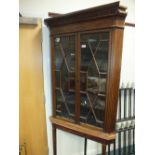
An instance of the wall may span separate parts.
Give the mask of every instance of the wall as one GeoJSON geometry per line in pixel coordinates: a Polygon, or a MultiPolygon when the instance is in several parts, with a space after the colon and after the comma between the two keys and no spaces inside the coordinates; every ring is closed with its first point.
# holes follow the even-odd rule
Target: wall
{"type": "MultiPolygon", "coordinates": [[[[19,10],[23,16],[36,17],[40,17],[44,18],[48,17],[48,12],[67,13],[69,12],[87,8],[112,2],[117,1],[115,0],[32,0],[19,0],[19,10]]],[[[45,25],[43,24],[42,32],[43,38],[42,42],[43,52],[43,62],[44,80],[44,84],[46,103],[46,115],[48,135],[49,155],[52,155],[52,140],[51,125],[49,120],[49,116],[51,116],[51,111],[52,107],[51,98],[52,97],[50,76],[51,76],[50,69],[50,48],[49,31],[45,25]]],[[[125,28],[124,36],[123,55],[122,59],[121,82],[125,84],[134,82],[134,28],[128,27],[125,28]]],[[[58,155],[83,155],[84,145],[84,139],[80,137],[61,131],[58,131],[58,137],[57,141],[58,145],[58,155]]],[[[121,4],[127,6],[128,8],[128,15],[126,19],[127,22],[135,22],[134,9],[134,0],[121,0],[121,4]]],[[[88,141],[88,155],[93,155],[101,152],[101,145],[97,143],[92,141],[88,141]]]]}
{"type": "MultiPolygon", "coordinates": [[[[32,0],[19,0],[19,11],[25,16],[42,17],[47,17],[47,12],[49,12],[66,13],[78,10],[83,9],[100,5],[112,2],[119,1],[117,0],[32,0]]],[[[121,4],[121,5],[128,6],[128,11],[129,13],[127,17],[127,21],[130,22],[134,22],[135,19],[134,14],[134,0],[120,0],[121,4]]]]}

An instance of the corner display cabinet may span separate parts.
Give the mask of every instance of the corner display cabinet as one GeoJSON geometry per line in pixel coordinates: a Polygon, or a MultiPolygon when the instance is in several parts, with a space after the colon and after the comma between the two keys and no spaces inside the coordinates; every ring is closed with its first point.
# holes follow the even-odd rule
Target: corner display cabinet
{"type": "Polygon", "coordinates": [[[117,104],[119,85],[121,65],[123,34],[126,14],[126,7],[120,6],[118,2],[96,7],[84,10],[66,14],[51,18],[45,19],[46,25],[50,28],[51,38],[51,61],[52,63],[51,67],[52,73],[53,111],[53,115],[51,118],[53,129],[53,154],[57,155],[56,144],[56,129],[59,129],[102,143],[102,154],[105,155],[106,144],[113,142],[115,139],[115,126],[116,120],[117,104]]]}

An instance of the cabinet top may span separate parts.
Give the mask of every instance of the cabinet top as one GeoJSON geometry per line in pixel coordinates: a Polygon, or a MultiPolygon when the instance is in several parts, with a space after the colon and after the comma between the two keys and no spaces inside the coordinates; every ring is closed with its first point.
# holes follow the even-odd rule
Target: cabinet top
{"type": "Polygon", "coordinates": [[[90,20],[104,18],[114,16],[118,16],[123,17],[125,18],[127,14],[126,10],[127,8],[123,6],[121,6],[119,0],[118,2],[112,3],[105,5],[103,5],[87,9],[73,12],[62,15],[57,16],[52,18],[49,18],[45,19],[45,24],[50,27],[50,26],[54,27],[55,26],[60,26],[68,24],[72,24],[78,22],[88,21],[90,20]]]}

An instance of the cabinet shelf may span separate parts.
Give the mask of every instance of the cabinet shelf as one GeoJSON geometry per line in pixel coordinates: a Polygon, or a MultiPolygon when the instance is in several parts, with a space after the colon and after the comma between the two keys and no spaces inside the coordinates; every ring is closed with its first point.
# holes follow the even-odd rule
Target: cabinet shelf
{"type": "MultiPolygon", "coordinates": [[[[80,70],[80,73],[83,74],[88,74],[88,71],[84,70],[80,70]]],[[[103,75],[107,75],[107,74],[106,70],[105,72],[100,72],[96,75],[98,78],[98,74],[103,75]]],[[[75,74],[75,72],[74,71],[70,71],[70,73],[75,74]]],[[[61,71],[59,70],[55,70],[59,72],[61,71]]]]}
{"type": "Polygon", "coordinates": [[[94,94],[99,96],[104,97],[106,96],[105,92],[101,93],[102,92],[98,92],[98,89],[88,88],[87,91],[94,94]]]}
{"type": "MultiPolygon", "coordinates": [[[[104,93],[95,93],[98,92],[91,89],[87,89],[87,91],[80,91],[80,94],[87,94],[89,92],[101,97],[106,97],[106,94],[104,93]]],[[[71,92],[75,93],[75,90],[73,89],[69,89],[69,92],[71,92]]]]}

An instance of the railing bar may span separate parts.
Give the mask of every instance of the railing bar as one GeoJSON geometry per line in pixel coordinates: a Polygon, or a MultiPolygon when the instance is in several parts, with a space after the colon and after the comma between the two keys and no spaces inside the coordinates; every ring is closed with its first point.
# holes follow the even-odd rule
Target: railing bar
{"type": "Polygon", "coordinates": [[[126,129],[120,129],[115,131],[120,132],[120,131],[123,132],[125,130],[130,130],[134,129],[134,127],[130,127],[126,129]]]}
{"type": "Polygon", "coordinates": [[[130,119],[132,115],[131,114],[131,104],[132,92],[132,88],[130,88],[129,91],[129,117],[130,119]]]}
{"type": "Polygon", "coordinates": [[[87,155],[87,138],[85,138],[84,145],[84,155],[87,155]]]}
{"type": "Polygon", "coordinates": [[[132,117],[130,118],[122,119],[117,121],[117,123],[120,122],[129,121],[130,120],[134,120],[135,118],[136,117],[132,117]]]}
{"type": "Polygon", "coordinates": [[[135,129],[133,129],[133,153],[135,153],[135,129]]]}
{"type": "Polygon", "coordinates": [[[123,155],[126,155],[126,130],[124,130],[123,145],[123,155]]]}
{"type": "Polygon", "coordinates": [[[130,155],[131,151],[131,130],[128,130],[128,154],[130,155]]]}
{"type": "Polygon", "coordinates": [[[120,88],[119,93],[119,120],[121,120],[121,98],[122,90],[120,88]]]}
{"type": "Polygon", "coordinates": [[[131,140],[131,154],[135,153],[134,152],[134,149],[133,144],[134,146],[133,139],[133,128],[131,131],[132,134],[131,137],[132,142],[131,140]]]}
{"type": "Polygon", "coordinates": [[[116,155],[116,141],[114,141],[113,146],[113,155],[116,155]]]}
{"type": "Polygon", "coordinates": [[[133,116],[135,116],[135,89],[133,89],[133,93],[134,91],[133,96],[133,116]]]}
{"type": "Polygon", "coordinates": [[[118,149],[119,155],[121,155],[121,131],[118,132],[118,138],[119,136],[118,141],[119,144],[118,149]]]}
{"type": "Polygon", "coordinates": [[[108,155],[110,155],[110,144],[108,144],[108,155]]]}
{"type": "Polygon", "coordinates": [[[124,118],[126,118],[126,89],[124,89],[124,118]]]}

